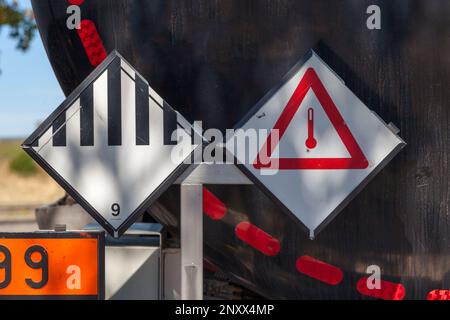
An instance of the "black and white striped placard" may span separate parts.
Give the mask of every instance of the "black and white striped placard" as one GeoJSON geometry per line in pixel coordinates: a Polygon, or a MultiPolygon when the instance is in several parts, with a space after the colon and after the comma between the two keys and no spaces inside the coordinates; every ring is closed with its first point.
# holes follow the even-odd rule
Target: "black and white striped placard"
{"type": "Polygon", "coordinates": [[[175,111],[152,89],[144,78],[116,52],[113,52],[42,124],[24,143],[25,150],[52,176],[100,223],[113,235],[118,236],[189,166],[184,160],[191,157],[197,146],[193,144],[195,131],[183,117],[175,111]],[[173,156],[178,149],[189,150],[178,157],[173,156]],[[186,138],[177,141],[180,131],[186,138]],[[178,134],[172,135],[178,129],[178,134]]]}
{"type": "Polygon", "coordinates": [[[159,95],[151,89],[147,82],[128,65],[124,60],[117,58],[111,62],[104,74],[93,83],[86,87],[72,105],[59,115],[52,124],[52,130],[33,141],[33,146],[41,146],[47,142],[50,135],[54,147],[67,147],[67,132],[71,126],[76,125],[79,132],[79,146],[94,146],[96,141],[101,141],[102,137],[95,137],[97,132],[102,132],[95,127],[103,119],[96,121],[94,111],[94,101],[104,102],[107,119],[107,142],[109,146],[120,146],[124,143],[132,143],[136,145],[150,145],[150,125],[152,115],[158,123],[163,123],[163,145],[176,145],[176,141],[171,141],[172,133],[178,128],[177,113],[172,110],[159,95]],[[150,106],[153,102],[159,109],[150,114],[150,106]]]}

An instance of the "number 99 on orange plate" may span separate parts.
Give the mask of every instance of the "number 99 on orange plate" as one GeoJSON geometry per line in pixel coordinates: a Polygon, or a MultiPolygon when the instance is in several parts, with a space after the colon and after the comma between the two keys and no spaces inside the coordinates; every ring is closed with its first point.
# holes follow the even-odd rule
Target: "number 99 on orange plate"
{"type": "Polygon", "coordinates": [[[0,299],[104,299],[104,232],[37,232],[35,233],[0,233],[0,299]]]}

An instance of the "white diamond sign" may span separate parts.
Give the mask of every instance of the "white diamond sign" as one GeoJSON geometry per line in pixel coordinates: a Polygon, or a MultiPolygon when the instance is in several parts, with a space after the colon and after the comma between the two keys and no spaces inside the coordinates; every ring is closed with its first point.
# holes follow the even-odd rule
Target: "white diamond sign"
{"type": "Polygon", "coordinates": [[[189,165],[190,161],[184,161],[194,153],[196,146],[190,141],[195,132],[185,119],[170,107],[148,84],[117,52],[113,52],[93,72],[42,124],[23,144],[23,148],[90,214],[111,234],[118,237],[138,218],[159,195],[167,189],[189,165]],[[183,156],[174,157],[174,148],[191,151],[183,156]],[[172,139],[172,133],[176,130],[187,136],[183,139],[172,139]]]}
{"type": "Polygon", "coordinates": [[[243,132],[250,130],[265,130],[269,133],[266,139],[259,143],[257,155],[252,162],[240,157],[237,150],[242,150],[237,134],[232,137],[235,143],[227,143],[227,148],[236,158],[240,169],[276,202],[305,226],[312,238],[354,197],[356,193],[404,147],[405,143],[396,133],[395,127],[387,125],[358,98],[317,54],[312,51],[287,74],[279,85],[267,94],[236,127],[243,132]]]}

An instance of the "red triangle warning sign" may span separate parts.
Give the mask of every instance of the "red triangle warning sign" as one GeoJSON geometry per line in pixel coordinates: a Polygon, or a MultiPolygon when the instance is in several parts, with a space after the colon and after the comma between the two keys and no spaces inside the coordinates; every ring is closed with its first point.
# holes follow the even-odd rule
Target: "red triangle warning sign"
{"type": "MultiPolygon", "coordinates": [[[[300,82],[274,126],[273,130],[278,130],[278,139],[273,139],[272,130],[260,151],[253,165],[255,169],[262,169],[266,168],[282,170],[333,169],[365,169],[369,166],[366,158],[336,106],[323,85],[313,68],[309,68],[300,82]],[[272,154],[284,134],[299,108],[309,89],[312,89],[330,121],[350,155],[348,158],[271,158],[272,154]],[[273,165],[275,159],[277,164],[273,165]]],[[[311,149],[315,147],[317,142],[313,135],[314,110],[311,107],[308,111],[308,138],[305,143],[307,147],[311,149]]]]}

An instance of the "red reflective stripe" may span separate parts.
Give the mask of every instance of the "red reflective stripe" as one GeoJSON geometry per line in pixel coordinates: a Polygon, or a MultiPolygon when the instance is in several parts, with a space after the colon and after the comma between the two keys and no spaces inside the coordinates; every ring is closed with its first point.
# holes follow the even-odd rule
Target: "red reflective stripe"
{"type": "Polygon", "coordinates": [[[357,289],[359,293],[363,295],[381,299],[386,300],[402,300],[405,295],[405,289],[403,285],[398,283],[389,282],[389,281],[380,280],[381,285],[381,289],[369,289],[367,286],[367,281],[368,277],[363,277],[358,281],[357,285],[357,289]]]}
{"type": "Polygon", "coordinates": [[[254,225],[248,222],[241,222],[236,226],[235,231],[237,237],[241,240],[245,242],[250,245],[264,254],[268,256],[274,256],[278,254],[280,250],[280,245],[279,241],[268,234],[254,225]]]}
{"type": "Polygon", "coordinates": [[[106,50],[98,33],[95,25],[93,21],[89,20],[82,20],[80,24],[80,29],[77,29],[78,34],[91,64],[94,67],[98,65],[106,58],[107,54],[106,50]]]}
{"type": "Polygon", "coordinates": [[[226,213],[227,209],[224,203],[222,202],[213,194],[207,189],[203,187],[203,209],[204,213],[210,217],[211,219],[216,220],[222,219],[226,213]]]}
{"type": "Polygon", "coordinates": [[[296,263],[296,267],[298,271],[306,275],[330,285],[337,285],[342,281],[343,277],[343,272],[339,268],[316,259],[309,256],[302,256],[297,259],[296,263]]]}
{"type": "Polygon", "coordinates": [[[427,300],[450,300],[450,290],[433,290],[429,292],[427,296],[427,300]]]}
{"type": "Polygon", "coordinates": [[[78,5],[78,6],[83,4],[85,0],[68,0],[68,2],[72,5],[78,5]]]}

